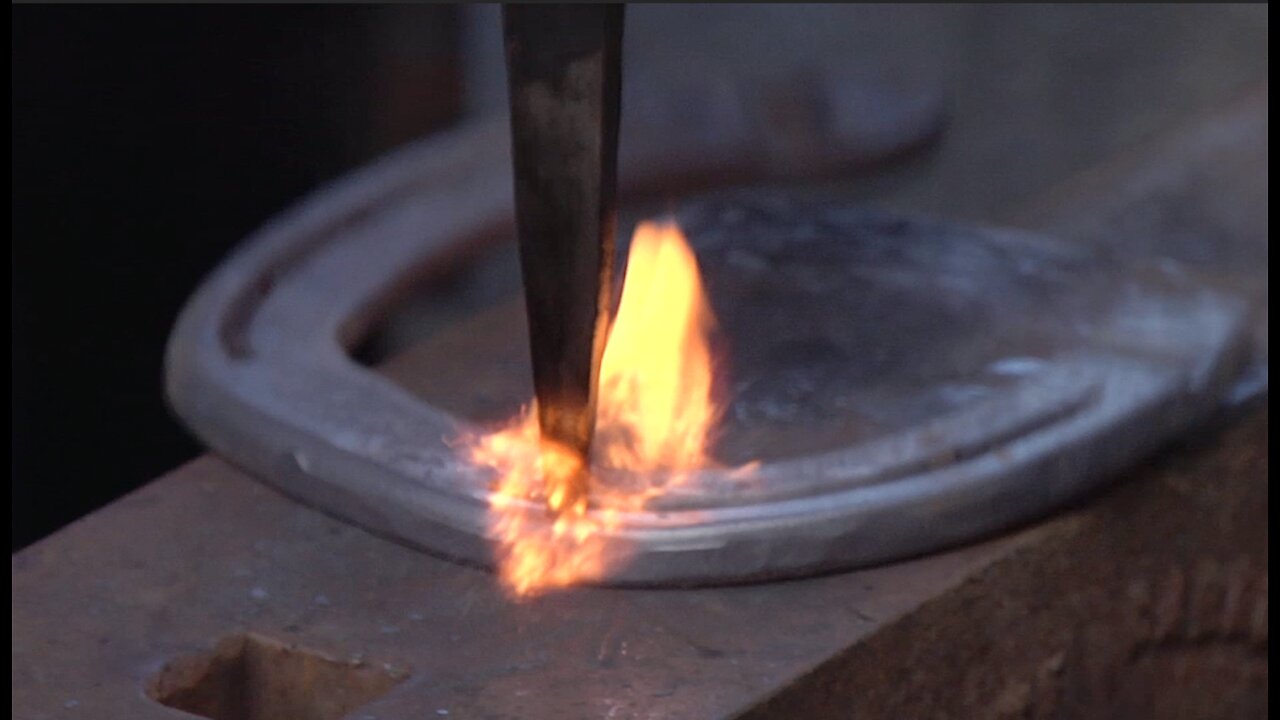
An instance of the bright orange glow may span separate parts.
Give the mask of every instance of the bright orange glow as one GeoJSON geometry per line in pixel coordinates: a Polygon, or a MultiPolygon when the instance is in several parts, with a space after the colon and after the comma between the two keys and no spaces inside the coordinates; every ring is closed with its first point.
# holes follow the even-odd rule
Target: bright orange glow
{"type": "Polygon", "coordinates": [[[694,253],[675,224],[644,223],[638,226],[633,237],[621,298],[602,360],[592,467],[640,474],[661,472],[667,484],[622,490],[591,479],[589,502],[560,509],[568,480],[583,469],[575,455],[553,444],[541,444],[535,412],[530,408],[508,427],[468,443],[472,461],[495,470],[498,478],[490,496],[491,530],[501,545],[499,574],[505,586],[516,595],[530,595],[551,588],[604,577],[615,560],[607,556],[599,534],[617,526],[617,512],[640,510],[647,501],[686,479],[686,471],[709,465],[708,438],[720,415],[712,397],[712,363],[707,337],[715,322],[704,294],[694,253]],[[550,523],[548,506],[559,509],[550,523]]]}

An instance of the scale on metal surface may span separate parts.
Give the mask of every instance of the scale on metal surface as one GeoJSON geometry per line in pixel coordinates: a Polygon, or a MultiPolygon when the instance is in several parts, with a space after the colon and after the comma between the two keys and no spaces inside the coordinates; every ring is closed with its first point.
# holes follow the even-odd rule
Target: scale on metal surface
{"type": "MultiPolygon", "coordinates": [[[[784,577],[893,560],[948,547],[1036,518],[1082,495],[1223,403],[1249,357],[1249,305],[1169,260],[1143,263],[1025,233],[877,212],[758,189],[685,202],[675,213],[696,252],[733,361],[733,394],[718,448],[727,463],[760,462],[747,477],[711,468],[618,522],[602,539],[619,561],[603,584],[700,584],[784,577]]],[[[376,532],[451,558],[489,566],[495,556],[488,515],[489,476],[458,455],[449,440],[472,430],[470,423],[425,403],[349,358],[348,351],[418,277],[475,237],[509,229],[512,212],[505,122],[457,131],[409,147],[322,192],[271,223],[215,271],[190,301],[173,331],[167,359],[167,389],[176,412],[213,449],[295,498],[376,532]]],[[[727,158],[756,163],[757,177],[788,175],[804,159],[770,155],[758,135],[768,124],[743,122],[738,136],[708,138],[702,152],[665,143],[666,155],[624,145],[622,188],[661,185],[663,176],[705,174],[727,158]]],[[[938,129],[937,99],[907,104],[873,124],[818,127],[831,159],[874,160],[918,143],[938,129]]],[[[1266,391],[1265,369],[1253,378],[1252,392],[1266,391]]]]}

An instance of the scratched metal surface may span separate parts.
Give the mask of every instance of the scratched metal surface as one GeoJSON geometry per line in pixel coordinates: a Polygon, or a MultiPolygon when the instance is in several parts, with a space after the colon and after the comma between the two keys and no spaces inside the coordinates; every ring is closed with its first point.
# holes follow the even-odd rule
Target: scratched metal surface
{"type": "MultiPolygon", "coordinates": [[[[856,567],[940,550],[1037,517],[1094,488],[1114,472],[1218,407],[1239,366],[1247,322],[1245,302],[1197,283],[1179,266],[1148,274],[1095,250],[1026,233],[984,229],[754,192],[719,201],[691,201],[679,214],[698,254],[728,347],[729,420],[721,429],[731,462],[762,461],[747,477],[710,467],[640,511],[623,513],[600,541],[619,561],[601,583],[683,585],[782,577],[856,567]]],[[[466,423],[414,399],[346,359],[339,343],[345,327],[373,322],[364,309],[406,269],[430,263],[459,239],[476,234],[502,212],[499,200],[477,216],[458,211],[439,188],[457,173],[395,155],[389,174],[381,166],[314,200],[247,244],[200,288],[177,323],[166,364],[166,384],[176,413],[215,451],[295,498],[380,534],[465,562],[491,564],[484,475],[458,457],[453,443],[471,431],[466,423]]],[[[605,471],[600,482],[652,483],[656,478],[605,471]]],[[[455,181],[452,200],[482,195],[474,187],[455,181]]],[[[477,353],[464,345],[457,355],[473,360],[477,353]]]]}

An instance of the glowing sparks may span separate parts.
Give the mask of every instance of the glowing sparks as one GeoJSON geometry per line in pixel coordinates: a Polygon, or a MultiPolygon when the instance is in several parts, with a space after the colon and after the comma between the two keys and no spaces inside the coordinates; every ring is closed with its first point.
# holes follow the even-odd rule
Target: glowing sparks
{"type": "Polygon", "coordinates": [[[566,484],[583,469],[573,453],[549,443],[541,443],[535,413],[529,408],[510,427],[469,442],[471,461],[494,470],[498,479],[490,497],[492,532],[501,545],[500,574],[505,585],[518,596],[603,577],[618,558],[609,555],[601,534],[617,527],[619,512],[640,510],[648,500],[684,480],[683,472],[708,465],[708,436],[718,420],[718,409],[712,398],[712,365],[708,337],[714,321],[703,290],[696,260],[681,231],[673,224],[643,223],[634,233],[620,303],[602,359],[593,467],[637,473],[663,473],[666,485],[623,490],[592,480],[589,509],[585,502],[562,508],[566,484]],[[554,518],[549,517],[547,506],[559,509],[554,518]]]}

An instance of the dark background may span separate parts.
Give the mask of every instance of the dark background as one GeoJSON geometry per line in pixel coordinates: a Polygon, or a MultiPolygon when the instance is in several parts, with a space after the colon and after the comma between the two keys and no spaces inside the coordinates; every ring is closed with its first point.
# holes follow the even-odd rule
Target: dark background
{"type": "Polygon", "coordinates": [[[458,15],[451,7],[219,6],[12,6],[12,278],[13,284],[12,549],[17,549],[198,454],[199,446],[168,414],[161,389],[163,347],[177,313],[202,276],[242,237],[317,184],[408,138],[451,121],[461,105],[456,55],[458,15]]]}

